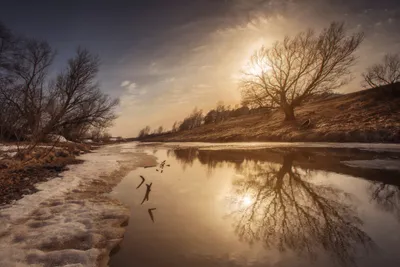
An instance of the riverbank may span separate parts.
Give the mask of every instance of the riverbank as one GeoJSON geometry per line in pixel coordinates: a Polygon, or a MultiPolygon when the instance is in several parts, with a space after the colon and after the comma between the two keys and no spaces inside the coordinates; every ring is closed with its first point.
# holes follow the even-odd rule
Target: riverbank
{"type": "Polygon", "coordinates": [[[260,114],[246,115],[235,118],[231,118],[223,122],[204,125],[191,130],[146,137],[141,141],[180,142],[231,142],[254,141],[279,142],[371,142],[400,143],[400,83],[396,85],[370,89],[344,95],[335,95],[308,103],[295,110],[297,122],[284,122],[282,112],[277,110],[267,114],[260,114]],[[307,120],[311,120],[309,127],[302,127],[301,124],[307,120]]]}
{"type": "Polygon", "coordinates": [[[154,164],[155,160],[152,156],[130,150],[122,145],[103,146],[91,153],[76,157],[84,163],[77,165],[70,165],[68,170],[60,173],[58,177],[45,182],[36,184],[35,187],[38,192],[25,196],[14,203],[3,207],[0,211],[0,266],[6,266],[58,266],[105,266],[110,252],[122,239],[124,232],[124,226],[129,218],[129,209],[119,202],[108,197],[107,193],[128,173],[132,170],[139,167],[154,164]]]}
{"type": "Polygon", "coordinates": [[[59,143],[55,145],[43,143],[31,148],[29,143],[20,142],[22,143],[0,144],[0,205],[8,204],[25,196],[36,192],[35,184],[56,178],[62,172],[68,170],[68,165],[80,164],[84,161],[77,159],[77,156],[88,153],[97,147],[86,144],[75,143],[71,142],[67,143],[59,143]]]}

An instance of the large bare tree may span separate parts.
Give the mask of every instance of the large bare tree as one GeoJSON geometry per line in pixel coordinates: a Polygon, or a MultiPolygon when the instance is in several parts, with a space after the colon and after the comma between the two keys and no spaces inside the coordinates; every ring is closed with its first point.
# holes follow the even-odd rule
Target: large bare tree
{"type": "Polygon", "coordinates": [[[0,139],[8,139],[12,136],[14,131],[12,130],[18,126],[20,120],[14,106],[7,101],[8,94],[6,94],[6,88],[10,87],[12,83],[12,73],[11,71],[16,50],[15,47],[16,41],[11,31],[7,28],[0,22],[0,139]]]}
{"type": "Polygon", "coordinates": [[[99,59],[84,49],[78,49],[75,57],[69,60],[66,69],[51,81],[47,74],[52,62],[54,54],[51,48],[46,42],[24,38],[17,38],[6,28],[0,23],[0,138],[7,139],[13,139],[30,136],[36,141],[42,140],[49,134],[61,134],[71,139],[77,139],[94,128],[104,128],[109,127],[115,117],[115,108],[119,101],[101,92],[97,82],[97,76],[99,65],[99,59]]]}
{"type": "Polygon", "coordinates": [[[42,125],[41,126],[43,110],[46,101],[46,81],[48,70],[52,62],[54,54],[49,44],[45,42],[32,39],[27,40],[23,40],[20,51],[17,53],[16,62],[13,69],[15,80],[14,85],[11,89],[16,97],[10,97],[9,99],[15,106],[25,120],[26,126],[34,136],[40,132],[42,125]]]}
{"type": "Polygon", "coordinates": [[[4,26],[0,25],[0,100],[2,108],[1,122],[2,134],[6,133],[14,135],[18,132],[22,134],[29,131],[32,135],[40,131],[41,117],[46,96],[46,82],[47,72],[51,64],[54,54],[50,46],[45,42],[32,39],[21,38],[17,38],[4,26]]]}
{"type": "Polygon", "coordinates": [[[362,84],[365,87],[376,87],[386,85],[393,84],[400,81],[400,54],[386,54],[383,58],[382,62],[371,66],[362,74],[364,80],[362,84]]]}
{"type": "Polygon", "coordinates": [[[313,30],[302,32],[293,37],[288,36],[277,42],[271,48],[262,47],[254,52],[247,66],[244,70],[240,86],[244,102],[258,106],[267,105],[280,107],[285,114],[285,120],[295,120],[294,110],[311,96],[338,88],[350,80],[349,68],[353,65],[356,59],[354,53],[361,43],[364,37],[363,33],[349,34],[343,23],[332,22],[329,27],[324,29],[318,34],[313,30]]]}
{"type": "Polygon", "coordinates": [[[75,58],[69,59],[67,68],[57,76],[55,83],[50,87],[48,101],[46,107],[47,121],[43,131],[45,134],[59,131],[65,135],[78,129],[96,127],[106,128],[116,117],[114,110],[118,103],[118,99],[112,99],[101,91],[96,80],[99,65],[99,61],[98,57],[93,55],[86,50],[78,48],[75,58]]]}

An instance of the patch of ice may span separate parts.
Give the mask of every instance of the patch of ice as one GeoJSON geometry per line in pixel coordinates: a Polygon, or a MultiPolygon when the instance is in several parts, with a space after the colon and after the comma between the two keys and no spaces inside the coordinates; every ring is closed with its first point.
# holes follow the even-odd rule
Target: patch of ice
{"type": "Polygon", "coordinates": [[[158,146],[178,148],[193,147],[197,147],[201,149],[205,149],[209,150],[216,149],[258,149],[267,148],[288,147],[311,148],[354,148],[362,150],[370,151],[385,152],[400,152],[400,144],[376,143],[340,143],[318,142],[242,142],[220,143],[191,142],[179,142],[157,143],[149,143],[144,142],[140,145],[151,146],[158,145],[158,146]]]}
{"type": "Polygon", "coordinates": [[[386,159],[388,160],[379,159],[376,159],[372,160],[362,160],[342,161],[341,163],[347,166],[352,167],[360,168],[373,169],[378,169],[395,170],[400,171],[400,160],[392,160],[386,159]]]}
{"type": "Polygon", "coordinates": [[[120,226],[127,221],[129,212],[123,205],[102,195],[100,190],[93,185],[106,185],[115,172],[120,169],[123,161],[135,162],[136,158],[131,154],[129,159],[124,155],[120,153],[120,147],[114,146],[107,146],[79,158],[85,160],[83,164],[69,166],[69,170],[61,174],[61,177],[36,185],[39,192],[27,196],[0,210],[0,266],[96,266],[99,259],[107,258],[110,250],[122,239],[125,230],[120,226]]]}

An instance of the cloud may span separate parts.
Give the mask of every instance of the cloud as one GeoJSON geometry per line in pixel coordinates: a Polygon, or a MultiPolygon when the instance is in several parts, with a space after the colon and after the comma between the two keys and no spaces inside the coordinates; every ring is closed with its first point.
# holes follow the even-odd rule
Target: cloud
{"type": "Polygon", "coordinates": [[[198,84],[193,87],[202,88],[210,88],[211,86],[212,85],[204,84],[198,84]]]}
{"type": "Polygon", "coordinates": [[[209,69],[214,67],[211,65],[203,65],[199,67],[200,70],[204,70],[209,69]]]}
{"type": "Polygon", "coordinates": [[[134,94],[136,90],[137,86],[138,85],[134,82],[128,81],[130,80],[126,80],[121,83],[121,87],[123,87],[127,89],[128,94],[134,94]]]}
{"type": "Polygon", "coordinates": [[[122,82],[120,86],[123,87],[124,87],[128,86],[131,82],[128,80],[126,80],[122,82]]]}
{"type": "Polygon", "coordinates": [[[127,87],[130,91],[136,89],[134,88],[138,88],[137,87],[136,83],[132,82],[133,83],[130,83],[127,87]]]}
{"type": "Polygon", "coordinates": [[[177,79],[175,77],[172,77],[165,79],[166,84],[167,83],[171,83],[175,81],[177,79]]]}
{"type": "Polygon", "coordinates": [[[192,49],[193,52],[196,52],[205,50],[207,47],[207,45],[202,45],[198,46],[192,49]]]}

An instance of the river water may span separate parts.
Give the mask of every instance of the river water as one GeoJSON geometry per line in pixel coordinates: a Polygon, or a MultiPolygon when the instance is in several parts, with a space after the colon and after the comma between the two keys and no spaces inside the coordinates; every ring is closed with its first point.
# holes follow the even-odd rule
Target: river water
{"type": "Polygon", "coordinates": [[[222,149],[187,144],[183,147],[155,145],[132,147],[132,150],[143,151],[158,158],[158,166],[137,169],[128,174],[110,195],[130,207],[131,215],[123,241],[112,254],[109,266],[175,266],[343,266],[400,266],[400,173],[399,169],[400,155],[398,151],[372,151],[354,148],[301,147],[245,148],[226,147],[222,149]]]}

